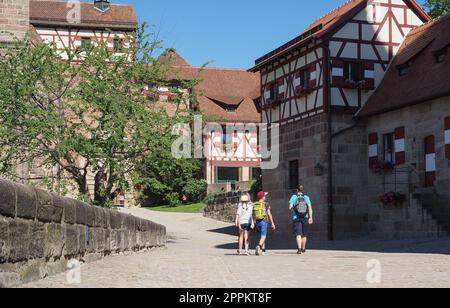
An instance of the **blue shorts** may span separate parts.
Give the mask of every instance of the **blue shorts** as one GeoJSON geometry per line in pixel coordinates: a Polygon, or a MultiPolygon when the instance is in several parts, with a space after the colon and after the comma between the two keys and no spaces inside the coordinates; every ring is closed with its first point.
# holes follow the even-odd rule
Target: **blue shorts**
{"type": "Polygon", "coordinates": [[[269,225],[267,221],[265,220],[260,220],[259,222],[258,220],[256,224],[258,232],[260,232],[262,237],[267,237],[268,233],[268,229],[269,225]]]}
{"type": "Polygon", "coordinates": [[[297,220],[293,222],[293,225],[294,233],[296,236],[307,237],[308,232],[309,220],[306,218],[302,218],[304,219],[297,220]]]}
{"type": "Polygon", "coordinates": [[[251,225],[247,223],[248,224],[241,224],[241,229],[246,231],[250,231],[251,227],[251,225]]]}

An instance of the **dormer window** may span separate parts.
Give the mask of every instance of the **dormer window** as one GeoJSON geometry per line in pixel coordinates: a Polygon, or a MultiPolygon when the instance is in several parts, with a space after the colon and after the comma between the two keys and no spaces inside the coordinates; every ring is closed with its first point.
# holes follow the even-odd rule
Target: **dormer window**
{"type": "Polygon", "coordinates": [[[446,55],[448,51],[448,48],[444,48],[443,50],[440,50],[436,52],[435,51],[436,63],[443,63],[445,60],[446,55]]]}
{"type": "Polygon", "coordinates": [[[399,76],[404,76],[408,74],[409,70],[409,63],[402,65],[398,67],[399,76]]]}
{"type": "Polygon", "coordinates": [[[99,10],[99,11],[104,12],[108,11],[110,8],[110,1],[106,0],[94,0],[94,7],[99,10]]]}

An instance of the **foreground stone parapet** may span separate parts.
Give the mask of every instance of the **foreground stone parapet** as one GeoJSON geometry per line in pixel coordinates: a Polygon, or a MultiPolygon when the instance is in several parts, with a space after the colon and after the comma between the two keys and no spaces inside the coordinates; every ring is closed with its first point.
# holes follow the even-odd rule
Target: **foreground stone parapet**
{"type": "Polygon", "coordinates": [[[104,256],[116,253],[130,252],[165,246],[166,240],[166,228],[161,225],[113,210],[92,206],[83,202],[63,197],[35,188],[0,179],[0,287],[16,286],[19,282],[23,283],[42,278],[67,269],[67,261],[75,259],[81,261],[98,259],[104,256]]]}

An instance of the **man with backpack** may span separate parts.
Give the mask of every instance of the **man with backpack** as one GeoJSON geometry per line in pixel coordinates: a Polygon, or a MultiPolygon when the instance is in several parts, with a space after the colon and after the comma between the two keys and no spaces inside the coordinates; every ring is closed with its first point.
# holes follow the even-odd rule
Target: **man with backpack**
{"type": "Polygon", "coordinates": [[[307,237],[308,226],[313,224],[313,215],[312,204],[310,198],[304,192],[304,187],[300,185],[295,194],[291,197],[289,207],[293,214],[293,224],[294,232],[296,236],[298,248],[298,254],[306,253],[307,237]]]}
{"type": "Polygon", "coordinates": [[[266,202],[266,198],[267,194],[264,192],[259,192],[257,196],[258,201],[254,203],[253,208],[253,217],[256,222],[256,226],[258,231],[260,232],[261,236],[258,246],[256,248],[256,255],[259,256],[259,255],[266,256],[266,241],[268,233],[269,221],[273,230],[277,229],[276,228],[271,211],[270,204],[266,202]]]}

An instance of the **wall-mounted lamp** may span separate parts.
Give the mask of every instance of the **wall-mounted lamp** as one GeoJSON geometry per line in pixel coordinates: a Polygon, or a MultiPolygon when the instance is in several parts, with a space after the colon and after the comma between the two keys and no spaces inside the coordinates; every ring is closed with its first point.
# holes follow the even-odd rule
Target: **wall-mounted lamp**
{"type": "Polygon", "coordinates": [[[315,176],[323,176],[324,174],[324,166],[319,163],[315,166],[314,171],[315,176]]]}

